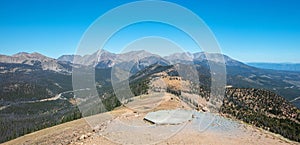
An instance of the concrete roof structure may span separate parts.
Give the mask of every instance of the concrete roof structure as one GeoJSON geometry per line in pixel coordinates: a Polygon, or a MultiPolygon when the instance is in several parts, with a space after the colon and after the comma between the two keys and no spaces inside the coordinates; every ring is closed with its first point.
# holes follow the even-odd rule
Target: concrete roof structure
{"type": "Polygon", "coordinates": [[[154,124],[163,125],[175,125],[184,123],[192,120],[192,116],[193,112],[188,110],[184,110],[178,109],[176,110],[162,110],[154,112],[151,112],[147,114],[144,118],[144,120],[148,121],[154,124]]]}

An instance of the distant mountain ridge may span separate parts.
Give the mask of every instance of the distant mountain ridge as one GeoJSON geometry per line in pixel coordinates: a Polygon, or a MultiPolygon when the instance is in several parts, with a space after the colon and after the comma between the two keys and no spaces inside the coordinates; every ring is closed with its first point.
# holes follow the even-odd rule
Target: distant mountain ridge
{"type": "Polygon", "coordinates": [[[293,71],[295,71],[300,72],[300,63],[247,63],[248,65],[253,66],[259,68],[267,69],[278,70],[293,71]]]}
{"type": "Polygon", "coordinates": [[[62,63],[64,62],[59,62],[55,59],[51,58],[35,52],[36,53],[30,53],[22,52],[11,56],[1,55],[0,56],[0,61],[1,63],[14,64],[21,64],[35,67],[36,69],[49,70],[59,72],[66,72],[70,71],[70,69],[69,65],[71,66],[70,64],[62,63]]]}
{"type": "Polygon", "coordinates": [[[226,65],[238,65],[242,64],[241,62],[234,60],[229,57],[225,55],[219,54],[213,54],[201,52],[195,53],[178,53],[172,54],[168,56],[162,57],[156,54],[151,53],[143,50],[126,52],[126,53],[117,54],[104,50],[100,50],[92,54],[83,56],[77,55],[63,55],[57,58],[58,59],[51,58],[36,52],[32,53],[21,52],[10,56],[4,55],[0,55],[0,62],[4,63],[25,64],[33,66],[38,66],[40,65],[43,70],[62,71],[68,71],[63,69],[66,64],[74,64],[88,66],[92,66],[100,68],[108,68],[112,67],[116,64],[123,63],[139,64],[140,65],[149,66],[153,64],[158,63],[164,65],[169,65],[178,63],[189,64],[193,64],[199,62],[206,61],[208,56],[210,56],[211,60],[215,62],[219,62],[222,61],[217,59],[224,58],[226,65]]]}
{"type": "MultiPolygon", "coordinates": [[[[108,68],[113,66],[118,63],[123,62],[127,62],[138,63],[141,59],[145,63],[148,57],[151,61],[148,66],[155,63],[160,61],[167,65],[179,63],[187,64],[191,64],[207,60],[208,54],[212,58],[221,58],[217,55],[222,55],[227,66],[237,66],[245,64],[229,57],[225,55],[219,54],[213,54],[201,52],[193,53],[188,52],[176,53],[163,57],[143,50],[126,52],[126,53],[117,54],[104,50],[100,50],[90,55],[86,55],[82,56],[78,55],[63,55],[57,58],[51,58],[36,52],[32,53],[22,52],[9,56],[0,54],[0,63],[12,63],[19,64],[36,65],[41,65],[41,69],[46,70],[61,71],[65,68],[62,66],[68,63],[77,63],[77,64],[90,66],[90,65],[101,68],[108,68]]],[[[294,71],[300,71],[300,63],[261,63],[257,63],[246,63],[247,65],[258,68],[267,69],[279,70],[294,71]]],[[[215,62],[220,61],[212,59],[215,62]]]]}
{"type": "Polygon", "coordinates": [[[186,52],[178,53],[170,54],[172,55],[162,57],[156,54],[151,53],[144,50],[132,51],[124,53],[118,54],[112,53],[105,50],[100,50],[92,54],[83,56],[75,55],[63,55],[56,60],[60,61],[64,61],[73,63],[78,64],[90,66],[100,66],[100,68],[106,68],[114,66],[116,64],[126,62],[135,63],[139,63],[140,60],[143,60],[144,64],[147,58],[151,59],[151,62],[147,62],[148,66],[155,63],[160,63],[168,65],[173,64],[179,63],[188,64],[193,64],[199,62],[207,61],[207,57],[209,56],[210,60],[218,63],[224,60],[221,60],[223,57],[226,64],[231,66],[244,64],[225,55],[214,53],[206,53],[202,52],[192,53],[186,52]],[[97,64],[102,64],[100,65],[97,64]]]}

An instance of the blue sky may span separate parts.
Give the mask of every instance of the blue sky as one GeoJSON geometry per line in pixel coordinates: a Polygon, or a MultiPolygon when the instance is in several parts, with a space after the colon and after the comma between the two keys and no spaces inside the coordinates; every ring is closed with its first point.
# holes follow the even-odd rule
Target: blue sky
{"type": "MultiPolygon", "coordinates": [[[[198,0],[190,0],[186,1],[180,0],[173,0],[171,1],[189,9],[201,17],[214,33],[222,49],[222,52],[236,59],[246,62],[291,62],[300,63],[300,24],[300,0],[198,0]]],[[[38,52],[56,58],[61,55],[74,53],[81,38],[86,29],[100,16],[112,8],[132,1],[118,0],[112,0],[108,1],[94,0],[86,1],[80,0],[64,0],[60,1],[56,0],[0,0],[0,54],[5,54],[10,55],[19,52],[38,52]]],[[[147,23],[119,32],[124,34],[115,37],[124,37],[124,41],[129,40],[125,32],[130,32],[133,28],[136,31],[143,31],[144,36],[148,35],[161,35],[182,41],[189,46],[191,51],[196,51],[188,39],[182,39],[183,35],[175,35],[177,30],[170,31],[172,28],[157,24],[152,24],[147,23]],[[166,34],[152,29],[153,31],[148,31],[140,29],[146,26],[166,30],[166,34]]],[[[114,41],[112,37],[110,48],[110,51],[115,51],[125,43],[114,41]]],[[[138,35],[130,38],[138,38],[138,35]]]]}

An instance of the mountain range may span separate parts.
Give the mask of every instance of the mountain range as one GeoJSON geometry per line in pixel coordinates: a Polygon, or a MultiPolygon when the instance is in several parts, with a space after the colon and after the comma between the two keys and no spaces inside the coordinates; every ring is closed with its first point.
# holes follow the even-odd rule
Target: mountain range
{"type": "Polygon", "coordinates": [[[300,64],[298,63],[246,63],[249,65],[254,67],[266,69],[279,70],[291,71],[295,71],[300,72],[300,64]]]}
{"type": "MultiPolygon", "coordinates": [[[[119,68],[130,72],[130,86],[134,95],[136,96],[147,93],[149,89],[148,84],[152,77],[158,73],[167,74],[170,76],[177,76],[181,73],[183,79],[199,82],[200,88],[210,88],[211,78],[211,69],[209,64],[219,64],[224,60],[226,65],[227,81],[227,85],[234,89],[226,90],[227,100],[224,104],[228,107],[222,108],[223,112],[231,115],[250,123],[253,122],[259,125],[265,126],[264,122],[257,120],[257,116],[268,119],[272,114],[278,115],[280,119],[287,118],[293,121],[287,120],[287,126],[295,126],[294,122],[298,122],[297,117],[297,110],[293,105],[300,108],[300,72],[285,71],[265,69],[253,67],[222,54],[213,54],[201,52],[195,53],[177,53],[164,57],[145,51],[134,51],[118,54],[102,50],[89,55],[64,55],[56,59],[48,57],[38,53],[20,53],[10,56],[0,55],[0,127],[1,135],[0,142],[6,141],[31,132],[44,128],[83,117],[76,105],[79,100],[74,99],[74,92],[72,84],[72,69],[89,68],[91,67],[95,69],[95,79],[98,93],[105,107],[108,112],[121,104],[116,97],[112,86],[111,77],[111,73],[115,66],[119,68]],[[253,114],[252,118],[243,117],[243,112],[247,112],[253,114]],[[185,68],[193,66],[197,72],[192,72],[185,68]],[[190,78],[196,74],[198,80],[190,78]],[[265,102],[267,106],[263,106],[261,101],[265,102]],[[256,112],[251,109],[259,110],[259,113],[256,112]],[[253,96],[249,98],[249,94],[254,94],[253,96]],[[237,96],[243,96],[243,98],[237,98],[237,96]],[[269,109],[268,113],[264,112],[269,109]],[[251,104],[247,104],[250,100],[251,104]]],[[[268,125],[276,126],[278,119],[271,118],[268,125]]],[[[300,137],[294,135],[298,132],[293,132],[293,136],[286,136],[292,139],[296,140],[300,137]]],[[[275,128],[273,132],[284,134],[281,128],[275,128]]],[[[180,94],[177,90],[167,90],[177,95],[180,94]]],[[[200,91],[203,97],[207,95],[206,93],[200,91]]],[[[89,110],[94,114],[98,110],[89,110]]],[[[212,91],[208,89],[207,92],[212,91]]]]}
{"type": "Polygon", "coordinates": [[[208,80],[210,73],[210,69],[207,58],[208,54],[211,62],[220,63],[218,59],[223,58],[226,65],[227,77],[227,84],[235,87],[252,88],[261,88],[273,91],[283,96],[288,100],[292,101],[296,106],[300,107],[300,101],[296,98],[300,97],[300,73],[298,72],[276,70],[264,69],[253,67],[233,59],[225,55],[217,54],[210,54],[201,52],[195,53],[177,53],[163,57],[143,50],[137,51],[133,51],[120,54],[111,53],[105,50],[100,50],[92,54],[83,56],[75,55],[64,55],[56,59],[48,57],[38,53],[20,53],[10,56],[0,55],[0,73],[29,72],[40,70],[41,71],[51,71],[57,73],[70,75],[72,72],[72,68],[76,68],[90,66],[100,69],[108,69],[117,66],[129,71],[132,75],[140,71],[153,64],[158,64],[164,66],[175,64],[186,64],[195,66],[202,74],[208,80]]]}
{"type": "MultiPolygon", "coordinates": [[[[105,50],[100,50],[90,55],[78,56],[80,55],[63,55],[56,60],[60,61],[67,62],[89,66],[92,65],[99,68],[106,68],[111,67],[116,64],[124,62],[130,62],[134,63],[143,64],[146,66],[148,66],[152,64],[157,63],[164,65],[169,65],[178,63],[189,64],[193,64],[196,62],[200,62],[205,61],[207,60],[206,56],[209,55],[211,56],[211,60],[217,62],[221,60],[216,60],[221,57],[217,55],[221,55],[219,54],[214,54],[206,53],[202,52],[194,53],[193,54],[188,52],[178,53],[170,54],[172,55],[162,57],[156,54],[153,54],[144,50],[137,51],[133,51],[119,54],[111,53],[105,50]],[[216,58],[214,60],[212,58],[216,58]]],[[[223,55],[226,64],[232,66],[241,64],[241,62],[236,61],[225,55],[223,55]]]]}

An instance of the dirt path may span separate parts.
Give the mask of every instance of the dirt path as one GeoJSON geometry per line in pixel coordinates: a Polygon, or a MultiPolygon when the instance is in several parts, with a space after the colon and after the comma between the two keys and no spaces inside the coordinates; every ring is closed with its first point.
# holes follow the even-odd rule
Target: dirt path
{"type": "Polygon", "coordinates": [[[3,106],[0,107],[0,111],[6,109],[6,108],[11,106],[14,105],[23,104],[36,103],[50,101],[54,101],[60,99],[66,100],[65,99],[67,98],[63,98],[62,95],[64,94],[80,91],[89,90],[89,88],[85,88],[87,89],[83,89],[68,91],[66,91],[58,94],[53,97],[49,98],[41,99],[42,100],[28,101],[12,102],[10,104],[3,106]]]}

